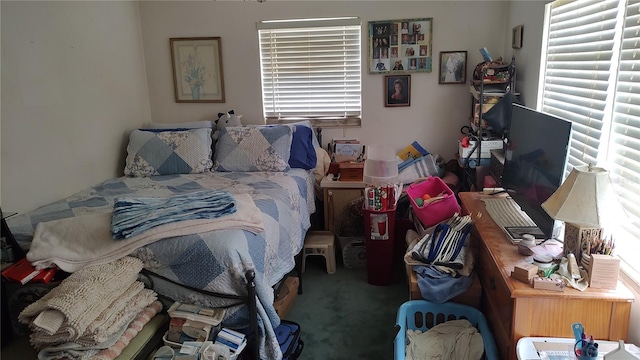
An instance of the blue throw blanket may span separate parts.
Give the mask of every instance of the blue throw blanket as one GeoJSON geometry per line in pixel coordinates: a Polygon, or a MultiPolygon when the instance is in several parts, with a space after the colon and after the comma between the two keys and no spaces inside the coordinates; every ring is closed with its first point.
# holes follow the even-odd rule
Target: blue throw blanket
{"type": "Polygon", "coordinates": [[[221,190],[208,190],[161,198],[116,198],[114,202],[114,209],[111,224],[111,231],[114,239],[126,239],[163,224],[185,220],[212,219],[235,213],[237,209],[235,201],[230,192],[221,190]]]}

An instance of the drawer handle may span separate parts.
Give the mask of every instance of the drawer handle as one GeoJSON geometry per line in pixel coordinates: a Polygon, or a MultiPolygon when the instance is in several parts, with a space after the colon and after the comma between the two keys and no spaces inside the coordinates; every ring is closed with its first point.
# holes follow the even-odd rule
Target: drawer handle
{"type": "Polygon", "coordinates": [[[490,285],[490,289],[492,290],[496,290],[496,284],[495,279],[494,277],[490,277],[489,281],[490,285]]]}

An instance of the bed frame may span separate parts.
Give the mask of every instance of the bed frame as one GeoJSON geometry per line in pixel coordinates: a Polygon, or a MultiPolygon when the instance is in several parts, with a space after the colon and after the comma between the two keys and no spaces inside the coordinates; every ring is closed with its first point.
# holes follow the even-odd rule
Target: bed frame
{"type": "MultiPolygon", "coordinates": [[[[259,333],[256,297],[255,270],[249,270],[245,273],[247,296],[239,295],[232,295],[212,292],[182,284],[161,275],[155,273],[144,268],[140,273],[143,278],[143,282],[153,290],[153,281],[151,276],[167,281],[185,288],[194,291],[207,295],[221,298],[238,300],[238,302],[230,305],[228,307],[240,305],[246,303],[249,309],[250,327],[250,332],[247,339],[249,345],[248,352],[249,357],[243,355],[243,359],[260,360],[258,335],[259,333]]],[[[301,262],[304,248],[295,256],[295,272],[299,279],[299,283],[298,294],[302,294],[302,271],[301,262]]],[[[172,299],[166,299],[172,301],[172,299]]]]}

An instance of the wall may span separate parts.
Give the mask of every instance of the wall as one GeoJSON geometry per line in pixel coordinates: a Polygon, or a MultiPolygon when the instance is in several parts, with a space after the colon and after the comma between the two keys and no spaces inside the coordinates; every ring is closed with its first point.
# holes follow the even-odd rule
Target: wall
{"type": "Polygon", "coordinates": [[[433,17],[433,73],[411,73],[411,107],[384,108],[383,99],[383,75],[368,74],[366,60],[363,55],[362,101],[363,111],[363,124],[362,128],[338,129],[327,129],[323,132],[325,145],[332,137],[353,136],[366,143],[387,143],[399,150],[415,139],[430,151],[446,158],[454,158],[461,126],[467,125],[471,109],[471,100],[467,84],[438,85],[439,51],[468,50],[467,77],[482,59],[478,49],[485,45],[496,57],[501,55],[506,35],[504,31],[507,2],[500,1],[268,1],[264,3],[231,1],[197,2],[180,1],[176,2],[140,2],[140,9],[143,39],[153,120],[162,122],[216,119],[217,113],[233,109],[242,115],[245,123],[262,123],[259,56],[256,22],[269,19],[347,16],[360,16],[363,26],[363,54],[368,46],[368,21],[378,20],[433,17]],[[169,37],[192,37],[197,36],[221,36],[226,100],[223,104],[187,104],[174,102],[169,45],[169,37]]]}
{"type": "Polygon", "coordinates": [[[127,136],[130,130],[149,120],[150,113],[139,24],[138,4],[133,2],[15,2],[1,1],[2,77],[1,189],[3,210],[23,212],[70,195],[84,188],[122,173],[127,136]]]}
{"type": "Polygon", "coordinates": [[[520,93],[520,99],[526,107],[536,108],[539,79],[540,60],[543,32],[545,3],[551,2],[547,0],[542,1],[515,1],[509,2],[508,15],[505,33],[508,33],[503,52],[506,58],[516,57],[517,75],[516,91],[520,93]],[[514,50],[511,46],[511,34],[510,29],[518,25],[523,25],[523,34],[522,47],[514,50]]]}

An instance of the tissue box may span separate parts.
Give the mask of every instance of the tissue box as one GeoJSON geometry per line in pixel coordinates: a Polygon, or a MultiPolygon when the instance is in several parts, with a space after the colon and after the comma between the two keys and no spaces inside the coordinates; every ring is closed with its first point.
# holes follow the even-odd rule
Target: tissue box
{"type": "Polygon", "coordinates": [[[605,289],[616,289],[620,264],[620,259],[609,255],[595,254],[591,254],[591,260],[588,273],[589,273],[589,286],[594,288],[605,289]]]}

